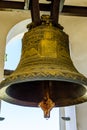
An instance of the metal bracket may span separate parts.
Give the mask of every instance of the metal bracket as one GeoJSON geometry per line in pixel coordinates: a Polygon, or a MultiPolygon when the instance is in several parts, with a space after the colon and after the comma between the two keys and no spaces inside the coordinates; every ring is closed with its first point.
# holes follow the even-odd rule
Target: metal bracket
{"type": "MultiPolygon", "coordinates": [[[[53,21],[54,25],[57,25],[58,23],[60,8],[60,2],[61,4],[61,11],[63,7],[64,0],[50,0],[51,2],[50,7],[51,5],[50,10],[50,15],[53,21]]],[[[29,7],[31,11],[32,22],[36,25],[40,24],[41,20],[40,19],[40,7],[39,0],[30,0],[29,5],[29,7]]],[[[45,4],[44,5],[45,7],[45,4]]]]}
{"type": "Polygon", "coordinates": [[[65,121],[70,121],[70,117],[60,117],[65,121]]]}

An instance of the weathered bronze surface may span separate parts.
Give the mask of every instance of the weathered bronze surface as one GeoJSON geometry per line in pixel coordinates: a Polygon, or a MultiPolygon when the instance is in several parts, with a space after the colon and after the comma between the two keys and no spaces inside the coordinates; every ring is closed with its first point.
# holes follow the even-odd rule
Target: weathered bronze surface
{"type": "Polygon", "coordinates": [[[57,26],[57,27],[52,24],[52,20],[47,16],[43,17],[41,23],[41,25],[35,27],[32,23],[28,27],[30,28],[28,32],[25,33],[23,38],[22,53],[20,62],[16,70],[9,76],[3,81],[1,82],[0,87],[0,97],[1,99],[14,104],[25,106],[31,106],[35,107],[42,106],[41,103],[44,103],[51,107],[44,106],[42,109],[46,108],[45,112],[50,110],[53,106],[57,107],[73,105],[87,101],[87,92],[86,87],[87,83],[87,79],[81,74],[76,70],[71,60],[69,50],[69,39],[67,34],[62,30],[61,26],[57,26]],[[48,96],[46,96],[46,93],[48,93],[48,96]]]}

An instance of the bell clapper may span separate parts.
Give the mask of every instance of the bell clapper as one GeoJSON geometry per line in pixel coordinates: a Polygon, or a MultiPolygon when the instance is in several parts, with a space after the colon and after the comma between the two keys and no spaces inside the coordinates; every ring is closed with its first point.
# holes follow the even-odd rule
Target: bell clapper
{"type": "Polygon", "coordinates": [[[50,99],[49,94],[49,86],[44,87],[45,90],[44,93],[45,91],[44,95],[45,95],[43,99],[39,104],[39,105],[43,111],[44,113],[44,118],[48,119],[49,117],[50,119],[50,113],[51,109],[55,106],[55,103],[50,99]]]}

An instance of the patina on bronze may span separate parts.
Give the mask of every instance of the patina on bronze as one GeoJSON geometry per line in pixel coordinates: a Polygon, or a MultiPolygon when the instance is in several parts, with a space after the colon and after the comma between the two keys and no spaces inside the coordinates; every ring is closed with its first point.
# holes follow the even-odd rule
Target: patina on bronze
{"type": "Polygon", "coordinates": [[[39,107],[39,106],[43,109],[44,113],[44,117],[49,117],[50,115],[50,111],[53,107],[57,107],[68,106],[78,104],[87,101],[87,89],[86,91],[87,80],[83,75],[78,72],[74,66],[70,57],[69,46],[69,39],[68,35],[64,32],[62,27],[60,25],[56,26],[53,25],[52,20],[49,16],[43,16],[41,19],[41,24],[35,27],[35,25],[33,24],[28,25],[29,29],[29,31],[24,34],[23,41],[21,58],[17,68],[13,73],[0,83],[0,98],[5,101],[14,104],[24,106],[35,107],[39,107]]]}

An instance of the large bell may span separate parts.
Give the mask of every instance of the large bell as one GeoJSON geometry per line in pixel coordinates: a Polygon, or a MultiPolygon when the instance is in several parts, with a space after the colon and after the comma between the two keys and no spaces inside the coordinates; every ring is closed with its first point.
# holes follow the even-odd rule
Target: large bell
{"type": "Polygon", "coordinates": [[[47,16],[43,16],[41,21],[41,25],[34,27],[33,24],[30,24],[30,30],[24,34],[23,40],[22,51],[21,59],[19,64],[16,70],[9,76],[4,80],[1,82],[0,87],[0,97],[1,99],[14,104],[25,106],[37,107],[40,106],[45,112],[45,116],[49,116],[49,112],[52,108],[53,107],[57,107],[73,105],[87,101],[87,89],[86,91],[87,80],[84,76],[77,71],[72,62],[70,57],[69,48],[69,42],[68,35],[64,32],[63,31],[60,26],[57,27],[53,25],[51,19],[47,16]]]}

